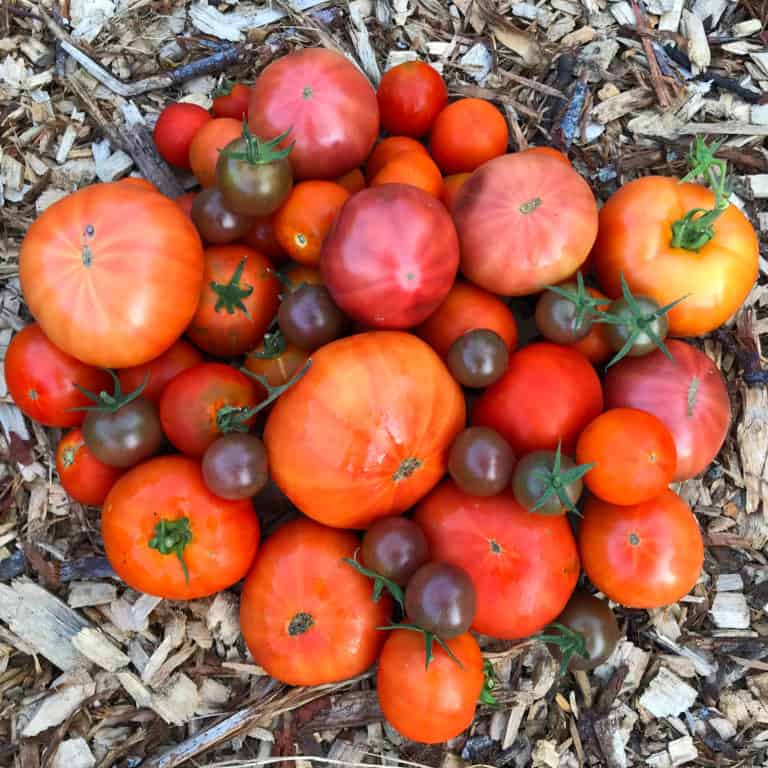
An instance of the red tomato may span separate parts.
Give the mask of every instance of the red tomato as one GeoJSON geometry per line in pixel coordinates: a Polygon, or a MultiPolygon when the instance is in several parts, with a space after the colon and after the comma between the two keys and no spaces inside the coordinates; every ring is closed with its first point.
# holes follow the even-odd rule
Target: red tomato
{"type": "Polygon", "coordinates": [[[463,98],[447,106],[439,113],[432,126],[429,139],[431,154],[444,173],[453,174],[464,172],[472,172],[484,163],[507,152],[509,140],[509,131],[505,118],[494,105],[487,101],[475,98],[463,98]]]}
{"type": "MultiPolygon", "coordinates": [[[[163,430],[170,441],[178,450],[191,456],[200,457],[213,441],[228,430],[227,421],[237,414],[237,409],[246,410],[254,407],[260,399],[256,383],[236,369],[222,363],[203,363],[179,373],[165,388],[160,400],[159,411],[163,430]]],[[[243,424],[248,427],[252,419],[243,424]]]]}
{"type": "MultiPolygon", "coordinates": [[[[615,353],[613,348],[608,339],[607,332],[608,325],[604,323],[593,323],[592,327],[587,335],[578,341],[568,346],[584,355],[593,365],[600,365],[606,363],[615,353]]],[[[587,291],[593,298],[606,298],[604,294],[588,286],[587,291]]]]}
{"type": "Polygon", "coordinates": [[[365,178],[362,172],[359,168],[356,168],[335,180],[337,184],[343,187],[348,191],[350,195],[360,191],[365,188],[366,184],[365,178]]]}
{"type": "Polygon", "coordinates": [[[566,164],[571,165],[570,161],[566,155],[552,147],[543,146],[541,147],[531,147],[523,151],[531,154],[546,155],[566,164]]]}
{"type": "Polygon", "coordinates": [[[657,176],[647,176],[628,183],[611,196],[601,209],[599,233],[593,252],[594,271],[601,287],[612,299],[621,295],[620,274],[624,275],[626,282],[635,295],[648,295],[663,306],[683,297],[687,297],[668,312],[669,334],[675,336],[699,336],[713,331],[737,311],[751,290],[758,275],[758,239],[748,219],[732,204],[713,222],[714,237],[697,251],[672,246],[673,224],[691,210],[712,210],[715,198],[710,190],[698,184],[680,183],[677,179],[657,176]]]}
{"type": "Polygon", "coordinates": [[[448,210],[452,211],[458,196],[458,194],[464,183],[472,174],[464,172],[445,177],[443,187],[442,200],[448,210]]]}
{"type": "Polygon", "coordinates": [[[154,141],[160,155],[169,163],[179,168],[190,169],[189,154],[189,149],[193,139],[202,126],[212,120],[211,115],[204,109],[197,105],[189,103],[174,103],[165,107],[158,118],[153,134],[154,141]]]}
{"type": "Polygon", "coordinates": [[[401,184],[388,184],[379,187],[366,189],[351,198],[342,210],[331,233],[326,239],[321,256],[321,272],[324,283],[340,308],[354,319],[373,328],[409,328],[425,320],[447,295],[455,279],[458,262],[458,245],[453,224],[444,206],[432,196],[417,188],[401,184]]]}
{"type": "Polygon", "coordinates": [[[180,338],[165,352],[156,358],[142,365],[122,369],[117,372],[121,387],[125,393],[134,391],[146,381],[145,386],[141,394],[143,398],[158,403],[166,385],[177,375],[183,371],[203,362],[202,354],[191,344],[180,338]]]}
{"type": "Polygon", "coordinates": [[[233,83],[225,81],[222,88],[215,92],[212,107],[213,114],[217,117],[223,117],[232,118],[242,122],[247,116],[250,94],[250,90],[249,86],[239,83],[233,83]]]}
{"type": "Polygon", "coordinates": [[[424,743],[441,743],[453,738],[469,727],[473,721],[478,700],[484,685],[483,659],[477,642],[471,634],[466,633],[445,641],[460,665],[438,644],[434,643],[434,656],[429,666],[425,666],[425,644],[421,634],[406,630],[392,630],[386,640],[379,660],[377,674],[377,695],[383,713],[388,722],[405,738],[424,743]]]}
{"type": "Polygon", "coordinates": [[[510,356],[508,370],[500,380],[488,388],[474,406],[472,424],[493,427],[509,442],[518,457],[536,450],[554,450],[561,439],[564,454],[572,455],[579,433],[603,410],[603,395],[599,379],[593,368],[582,355],[566,347],[546,342],[540,342],[524,347],[510,356]]]}
{"type": "MultiPolygon", "coordinates": [[[[204,125],[195,135],[189,148],[189,164],[196,178],[203,187],[213,187],[217,184],[216,167],[220,152],[232,141],[241,137],[243,130],[243,123],[239,120],[224,117],[214,119],[204,125]]],[[[270,140],[273,136],[262,137],[270,140]]]]}
{"type": "Polygon", "coordinates": [[[650,412],[664,422],[674,437],[677,457],[676,481],[689,479],[706,470],[719,452],[727,435],[731,418],[730,401],[725,383],[719,370],[707,355],[687,343],[676,340],[667,340],[666,344],[674,359],[670,361],[660,350],[641,357],[624,359],[607,371],[604,381],[606,408],[628,407],[650,412]]]}
{"type": "Polygon", "coordinates": [[[230,358],[239,356],[250,350],[260,341],[275,315],[278,309],[280,284],[275,276],[271,262],[258,252],[244,245],[221,245],[207,248],[205,252],[205,269],[204,286],[196,313],[187,330],[187,337],[201,349],[214,356],[230,358]]]}
{"type": "Polygon", "coordinates": [[[93,456],[85,444],[81,430],[77,428],[67,433],[59,443],[56,454],[56,466],[61,484],[71,498],[82,504],[93,506],[100,506],[117,480],[124,474],[125,470],[104,464],[93,456]]]}
{"type": "Polygon", "coordinates": [[[427,148],[417,140],[403,136],[390,136],[377,143],[367,160],[365,165],[366,179],[369,183],[390,161],[407,152],[420,152],[428,156],[427,148]]]}
{"type": "Polygon", "coordinates": [[[106,555],[117,574],[134,590],[175,600],[189,600],[214,594],[233,585],[245,576],[257,552],[260,532],[258,518],[250,500],[228,501],[214,495],[205,487],[199,462],[182,456],[164,456],[147,461],[128,471],[109,492],[103,507],[101,525],[106,555]]]}
{"type": "Polygon", "coordinates": [[[617,506],[590,496],[586,503],[579,531],[579,544],[584,570],[591,582],[611,600],[632,608],[656,608],[675,603],[692,589],[699,577],[704,560],[704,547],[698,524],[688,505],[669,489],[651,500],[634,506],[617,506]]]}
{"type": "Polygon", "coordinates": [[[517,503],[511,491],[507,490],[496,496],[476,497],[461,491],[452,480],[445,480],[418,505],[414,519],[420,525],[428,540],[432,559],[451,563],[464,569],[471,577],[477,591],[477,612],[472,627],[477,632],[503,639],[521,638],[537,632],[559,615],[573,592],[579,575],[579,559],[576,544],[566,517],[530,513],[517,503]]]}
{"type": "Polygon", "coordinates": [[[77,385],[93,392],[111,391],[111,379],[105,371],[85,364],[61,351],[45,335],[37,323],[32,323],[14,335],[7,349],[4,362],[4,375],[9,393],[22,412],[33,420],[46,426],[57,427],[77,426],[83,422],[87,412],[73,409],[89,405],[93,402],[79,390],[77,385]]]}
{"type": "Polygon", "coordinates": [[[288,257],[276,237],[274,226],[275,213],[267,217],[258,217],[254,219],[250,230],[242,240],[245,244],[266,256],[272,263],[278,265],[287,261],[288,257]]]}
{"type": "Polygon", "coordinates": [[[245,581],[241,600],[240,621],[244,639],[255,661],[273,677],[287,684],[309,686],[344,680],[365,672],[375,661],[386,636],[376,628],[388,623],[392,602],[386,597],[375,603],[371,598],[371,581],[342,560],[353,556],[360,543],[354,534],[325,527],[304,518],[287,522],[267,539],[245,581]]]}
{"type": "Polygon", "coordinates": [[[443,188],[443,179],[439,169],[427,153],[418,152],[405,152],[398,155],[386,164],[376,175],[369,184],[373,187],[385,184],[407,184],[417,187],[438,198],[442,198],[443,188]]]}
{"type": "Polygon", "coordinates": [[[525,152],[497,158],[487,163],[464,184],[452,209],[461,244],[461,270],[471,281],[489,290],[505,295],[526,295],[540,291],[573,275],[587,258],[597,233],[598,215],[595,199],[589,186],[570,165],[543,154],[525,152]]]}
{"type": "Polygon", "coordinates": [[[618,408],[607,410],[590,423],[580,435],[576,449],[577,464],[595,464],[584,477],[584,484],[598,498],[619,505],[632,505],[650,500],[667,488],[675,474],[677,459],[674,439],[664,423],[652,414],[632,408],[618,408]]]}
{"type": "Polygon", "coordinates": [[[203,248],[195,227],[182,212],[174,200],[121,182],[87,186],[48,207],[30,227],[22,244],[19,262],[21,285],[28,307],[52,342],[62,350],[94,366],[118,368],[142,364],[158,356],[180,336],[194,314],[202,285],[203,271],[203,248]]]}
{"type": "Polygon", "coordinates": [[[295,179],[334,179],[361,165],[371,150],[379,131],[379,111],[375,91],[360,70],[343,55],[323,48],[310,48],[295,51],[274,61],[261,72],[252,89],[249,110],[249,124],[253,133],[263,138],[272,138],[291,128],[286,144],[295,141],[290,157],[295,179]]]}
{"type": "Polygon", "coordinates": [[[448,98],[447,86],[439,73],[430,65],[421,61],[409,61],[398,65],[385,72],[381,79],[377,94],[381,118],[382,128],[392,134],[420,138],[428,133],[437,116],[447,104],[448,98]]]}
{"type": "Polygon", "coordinates": [[[458,280],[452,287],[443,302],[414,332],[429,343],[441,357],[445,357],[454,341],[470,330],[487,329],[494,331],[505,341],[510,351],[516,347],[518,335],[516,322],[513,314],[506,304],[493,294],[464,281],[458,280]]]}

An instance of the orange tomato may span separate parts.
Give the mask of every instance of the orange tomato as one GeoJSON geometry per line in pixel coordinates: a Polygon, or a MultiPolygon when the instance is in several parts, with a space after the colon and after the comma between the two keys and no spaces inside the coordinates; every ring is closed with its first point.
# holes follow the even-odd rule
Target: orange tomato
{"type": "Polygon", "coordinates": [[[286,201],[276,213],[273,221],[276,239],[287,254],[297,262],[312,265],[319,263],[321,246],[335,219],[350,194],[345,188],[334,182],[326,181],[304,181],[295,185],[286,201]]]}
{"type": "Polygon", "coordinates": [[[351,195],[365,188],[366,184],[365,178],[361,170],[356,168],[344,175],[336,179],[336,183],[345,188],[351,195]]]}
{"type": "Polygon", "coordinates": [[[156,186],[149,181],[143,178],[129,176],[120,180],[119,183],[126,185],[130,185],[143,190],[157,192],[158,190],[156,186]]]}
{"type": "Polygon", "coordinates": [[[295,291],[304,284],[313,285],[322,285],[322,277],[319,270],[314,267],[302,264],[295,264],[286,267],[283,273],[289,284],[285,287],[291,292],[295,291]]]}
{"type": "Polygon", "coordinates": [[[176,204],[178,205],[187,217],[191,220],[191,212],[193,203],[197,195],[197,192],[188,192],[181,195],[175,199],[176,204]]]}
{"type": "Polygon", "coordinates": [[[411,151],[421,152],[428,154],[426,147],[415,139],[404,136],[391,136],[380,141],[374,148],[366,163],[365,170],[365,176],[369,183],[385,165],[400,154],[411,151]]]}
{"type": "Polygon", "coordinates": [[[441,199],[450,212],[456,200],[458,194],[464,183],[472,174],[465,172],[463,173],[453,174],[444,178],[443,183],[443,191],[441,199]]]}
{"type": "Polygon", "coordinates": [[[426,153],[412,151],[401,153],[391,160],[380,170],[372,180],[370,186],[374,187],[379,185],[392,183],[407,184],[417,187],[438,198],[442,197],[443,185],[443,180],[439,169],[432,159],[426,153]]]}
{"type": "Polygon", "coordinates": [[[499,110],[490,102],[475,98],[463,98],[449,105],[438,115],[432,127],[429,143],[432,156],[443,172],[449,174],[473,171],[488,160],[506,153],[509,141],[509,130],[505,119],[499,110]]]}
{"type": "MultiPolygon", "coordinates": [[[[600,365],[608,361],[616,353],[608,340],[607,333],[608,324],[602,323],[593,323],[589,333],[578,341],[568,346],[584,355],[594,365],[600,365]]],[[[588,286],[587,291],[593,298],[606,298],[603,293],[588,286]]],[[[582,266],[582,273],[585,271],[582,266]]]]}
{"type": "Polygon", "coordinates": [[[243,129],[241,121],[231,118],[215,118],[206,122],[195,134],[190,145],[189,154],[190,166],[195,176],[203,187],[211,187],[216,185],[216,167],[219,157],[219,153],[233,140],[241,137],[243,129]]]}
{"type": "Polygon", "coordinates": [[[560,161],[571,165],[570,161],[566,155],[552,147],[543,146],[539,147],[531,147],[524,151],[529,153],[549,156],[560,161]]]}

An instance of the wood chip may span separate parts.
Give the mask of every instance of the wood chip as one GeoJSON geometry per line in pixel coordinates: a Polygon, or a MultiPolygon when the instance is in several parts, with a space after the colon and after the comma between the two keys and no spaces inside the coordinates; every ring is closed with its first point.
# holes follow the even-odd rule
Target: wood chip
{"type": "Polygon", "coordinates": [[[30,711],[25,717],[26,722],[21,730],[21,735],[25,737],[33,737],[51,728],[59,725],[76,712],[82,703],[96,692],[95,684],[88,674],[80,670],[77,675],[71,678],[65,678],[53,692],[45,696],[30,707],[30,711]]]}
{"type": "Polygon", "coordinates": [[[628,672],[624,679],[620,693],[631,692],[638,688],[650,660],[650,654],[626,639],[621,639],[607,661],[596,669],[594,675],[603,682],[607,682],[619,666],[626,665],[628,672]]]}
{"type": "Polygon", "coordinates": [[[111,672],[115,672],[127,666],[130,661],[129,657],[110,641],[102,631],[94,628],[85,628],[72,638],[72,644],[80,653],[101,668],[111,672]]]}
{"type": "Polygon", "coordinates": [[[715,580],[715,588],[717,592],[721,592],[740,591],[744,589],[744,582],[740,573],[729,573],[727,574],[719,574],[715,580]]]}
{"type": "Polygon", "coordinates": [[[366,4],[360,0],[354,0],[348,4],[349,16],[351,23],[350,34],[358,59],[363,70],[376,87],[381,79],[381,73],[371,41],[364,17],[364,8],[366,4]]]}
{"type": "Polygon", "coordinates": [[[729,629],[746,629],[750,627],[750,611],[745,595],[740,592],[720,592],[715,595],[710,612],[715,625],[720,628],[729,629]]]}
{"type": "Polygon", "coordinates": [[[115,585],[108,582],[86,581],[72,581],[69,586],[68,603],[73,609],[107,604],[116,599],[117,594],[117,590],[115,585]]]}
{"type": "Polygon", "coordinates": [[[151,706],[168,724],[181,725],[190,720],[200,706],[200,694],[194,682],[186,674],[178,673],[162,690],[152,695],[151,706]]]}
{"type": "Polygon", "coordinates": [[[211,604],[206,619],[207,626],[214,636],[222,641],[225,645],[230,646],[234,644],[240,636],[239,609],[235,598],[230,592],[221,592],[216,595],[211,604]]]}
{"type": "Polygon", "coordinates": [[[603,101],[592,109],[591,114],[592,119],[602,124],[606,124],[640,108],[648,106],[654,102],[654,97],[651,91],[643,87],[639,87],[624,92],[603,101]]]}
{"type": "Polygon", "coordinates": [[[698,694],[695,689],[665,667],[660,667],[659,671],[639,698],[639,703],[653,716],[658,718],[673,715],[677,715],[689,709],[695,702],[698,694]]]}
{"type": "Polygon", "coordinates": [[[85,739],[81,737],[65,740],[60,743],[50,764],[52,768],[93,768],[96,763],[95,758],[85,739]]]}
{"type": "Polygon", "coordinates": [[[659,20],[658,27],[659,31],[673,32],[677,32],[679,27],[684,4],[684,0],[673,0],[665,5],[666,9],[662,14],[659,20]]]}

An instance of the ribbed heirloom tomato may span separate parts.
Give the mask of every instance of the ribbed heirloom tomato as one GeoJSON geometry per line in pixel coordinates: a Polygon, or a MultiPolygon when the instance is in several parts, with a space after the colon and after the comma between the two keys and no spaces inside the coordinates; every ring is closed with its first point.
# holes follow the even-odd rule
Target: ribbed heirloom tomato
{"type": "Polygon", "coordinates": [[[44,332],[58,348],[85,362],[103,367],[120,368],[144,363],[163,353],[182,333],[195,312],[203,279],[203,250],[194,226],[174,201],[160,194],[130,185],[107,183],[85,187],[47,208],[30,227],[23,242],[19,258],[20,278],[25,300],[44,332]]]}
{"type": "Polygon", "coordinates": [[[82,431],[78,428],[72,430],[63,437],[58,446],[56,454],[56,467],[62,486],[74,500],[87,505],[98,506],[103,503],[108,493],[117,481],[124,473],[123,469],[107,465],[95,458],[85,444],[82,431]]]}
{"type": "Polygon", "coordinates": [[[421,339],[399,332],[366,332],[335,341],[313,353],[311,369],[276,401],[267,421],[264,436],[274,481],[303,513],[325,524],[338,527],[363,528],[379,517],[402,513],[426,494],[446,472],[449,445],[465,424],[465,407],[461,391],[437,355],[421,339]]]}

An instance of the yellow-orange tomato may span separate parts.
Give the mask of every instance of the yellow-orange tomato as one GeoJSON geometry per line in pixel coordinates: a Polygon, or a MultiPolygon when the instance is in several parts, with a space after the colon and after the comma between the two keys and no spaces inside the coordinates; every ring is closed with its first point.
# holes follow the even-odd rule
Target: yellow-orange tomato
{"type": "Polygon", "coordinates": [[[443,189],[443,180],[439,169],[432,159],[425,153],[416,151],[401,153],[388,162],[376,175],[371,182],[372,187],[390,183],[407,184],[415,186],[436,197],[441,198],[443,189]]]}
{"type": "Polygon", "coordinates": [[[365,178],[361,170],[356,168],[344,175],[336,179],[336,183],[345,188],[351,195],[365,188],[366,184],[365,178]]]}
{"type": "Polygon", "coordinates": [[[189,148],[189,158],[190,166],[195,176],[203,187],[211,187],[216,185],[216,167],[219,157],[219,153],[232,141],[242,136],[242,122],[232,118],[215,118],[203,124],[201,128],[195,133],[189,148]]]}

